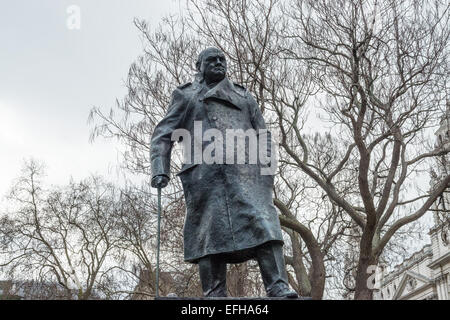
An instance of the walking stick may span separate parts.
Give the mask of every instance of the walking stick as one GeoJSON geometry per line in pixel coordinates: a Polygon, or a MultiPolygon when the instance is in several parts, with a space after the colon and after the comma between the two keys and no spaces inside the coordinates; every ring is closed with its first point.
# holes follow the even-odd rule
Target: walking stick
{"type": "Polygon", "coordinates": [[[158,298],[159,296],[159,276],[160,248],[160,231],[161,211],[161,189],[159,186],[158,191],[158,210],[157,235],[157,256],[156,275],[156,293],[155,297],[158,298]]]}

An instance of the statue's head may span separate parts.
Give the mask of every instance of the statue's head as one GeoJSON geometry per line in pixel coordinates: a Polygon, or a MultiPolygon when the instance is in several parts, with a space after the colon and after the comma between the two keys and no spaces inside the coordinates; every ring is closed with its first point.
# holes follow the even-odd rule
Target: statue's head
{"type": "Polygon", "coordinates": [[[201,52],[198,57],[196,64],[196,67],[199,73],[202,77],[207,83],[218,82],[225,78],[227,70],[227,64],[226,59],[224,53],[220,49],[213,47],[209,47],[201,52]]]}

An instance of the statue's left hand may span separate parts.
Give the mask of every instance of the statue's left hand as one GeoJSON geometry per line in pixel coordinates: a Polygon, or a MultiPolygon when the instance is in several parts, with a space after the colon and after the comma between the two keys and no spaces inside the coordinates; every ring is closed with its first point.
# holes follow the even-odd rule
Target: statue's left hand
{"type": "Polygon", "coordinates": [[[153,177],[151,182],[151,186],[154,188],[164,188],[168,185],[169,179],[167,176],[163,175],[160,175],[153,177]]]}

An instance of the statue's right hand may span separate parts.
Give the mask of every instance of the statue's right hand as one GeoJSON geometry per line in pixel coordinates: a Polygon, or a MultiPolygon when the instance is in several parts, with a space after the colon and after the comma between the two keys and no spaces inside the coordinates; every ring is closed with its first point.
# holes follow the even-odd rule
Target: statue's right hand
{"type": "Polygon", "coordinates": [[[163,175],[159,175],[152,178],[151,182],[151,186],[154,188],[164,188],[168,185],[169,179],[167,176],[163,175]]]}

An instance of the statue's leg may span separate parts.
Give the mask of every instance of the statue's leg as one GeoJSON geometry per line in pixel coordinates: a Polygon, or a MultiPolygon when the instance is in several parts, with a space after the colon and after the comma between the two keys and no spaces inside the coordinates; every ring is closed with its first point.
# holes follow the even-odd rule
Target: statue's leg
{"type": "Polygon", "coordinates": [[[285,265],[284,257],[281,243],[277,242],[269,242],[259,246],[256,250],[256,256],[260,269],[262,278],[267,292],[267,296],[272,297],[279,297],[298,298],[297,294],[289,288],[288,280],[285,265]]]}
{"type": "Polygon", "coordinates": [[[219,256],[210,255],[199,260],[198,264],[203,293],[205,297],[227,297],[226,278],[226,264],[219,256]]]}

